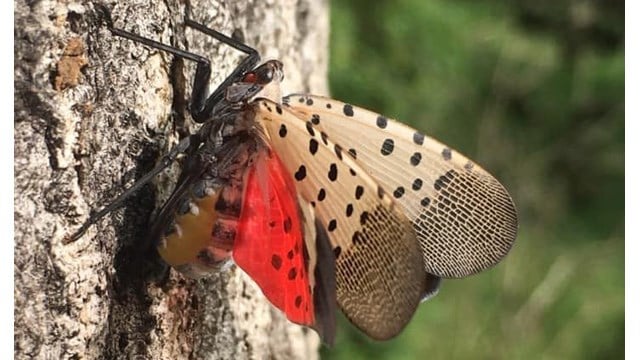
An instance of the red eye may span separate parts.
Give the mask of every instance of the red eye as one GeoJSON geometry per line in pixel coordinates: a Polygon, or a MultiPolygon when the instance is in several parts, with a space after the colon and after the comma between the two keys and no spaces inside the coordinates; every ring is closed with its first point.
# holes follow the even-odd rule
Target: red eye
{"type": "Polygon", "coordinates": [[[255,83],[257,81],[257,77],[255,73],[253,72],[248,72],[250,73],[246,73],[243,79],[243,82],[251,83],[255,83]]]}

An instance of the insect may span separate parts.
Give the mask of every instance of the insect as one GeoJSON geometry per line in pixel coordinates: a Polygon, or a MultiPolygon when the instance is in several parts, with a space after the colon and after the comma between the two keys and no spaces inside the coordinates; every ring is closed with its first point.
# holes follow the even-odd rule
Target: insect
{"type": "Polygon", "coordinates": [[[218,270],[231,259],[260,286],[266,298],[293,322],[314,328],[327,344],[334,341],[336,303],[352,323],[374,339],[385,340],[397,335],[408,323],[420,302],[437,293],[442,278],[459,278],[477,273],[498,263],[507,254],[516,238],[517,220],[515,205],[505,188],[490,174],[456,151],[403,124],[364,109],[321,96],[296,94],[280,98],[279,84],[283,77],[283,63],[273,59],[260,64],[258,51],[186,17],[185,25],[212,37],[246,54],[236,69],[209,96],[207,86],[211,72],[210,62],[201,56],[118,29],[108,23],[113,34],[197,63],[190,103],[191,118],[203,124],[198,131],[182,140],[157,166],[107,207],[96,213],[67,241],[77,240],[89,226],[114,209],[126,198],[182,154],[187,154],[175,189],[158,214],[149,231],[163,260],[185,275],[196,278],[218,270]]]}

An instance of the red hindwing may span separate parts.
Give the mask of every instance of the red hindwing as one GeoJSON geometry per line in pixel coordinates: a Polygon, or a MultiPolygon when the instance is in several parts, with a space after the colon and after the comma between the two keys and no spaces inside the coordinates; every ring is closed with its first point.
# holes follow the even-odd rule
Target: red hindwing
{"type": "Polygon", "coordinates": [[[298,206],[296,189],[292,178],[274,151],[265,151],[258,155],[256,161],[249,170],[246,179],[243,207],[239,221],[232,256],[237,265],[241,268],[255,281],[272,304],[284,312],[290,321],[305,325],[313,325],[314,321],[313,298],[309,284],[308,261],[305,256],[302,220],[298,206]]]}

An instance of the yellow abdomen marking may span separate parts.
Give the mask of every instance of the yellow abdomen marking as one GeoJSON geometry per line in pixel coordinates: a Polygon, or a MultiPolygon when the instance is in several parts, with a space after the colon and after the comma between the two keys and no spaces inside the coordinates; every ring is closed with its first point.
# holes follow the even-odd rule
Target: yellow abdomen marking
{"type": "Polygon", "coordinates": [[[166,236],[158,247],[158,251],[165,262],[174,267],[176,266],[195,262],[198,253],[209,245],[213,226],[217,218],[217,213],[215,207],[220,192],[216,192],[215,194],[198,199],[193,202],[197,208],[197,215],[193,211],[189,211],[185,214],[176,216],[175,222],[179,229],[166,236]]]}

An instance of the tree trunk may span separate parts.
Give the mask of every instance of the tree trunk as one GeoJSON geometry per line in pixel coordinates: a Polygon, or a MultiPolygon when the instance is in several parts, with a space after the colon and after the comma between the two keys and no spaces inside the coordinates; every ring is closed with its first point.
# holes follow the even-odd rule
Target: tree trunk
{"type": "MultiPolygon", "coordinates": [[[[15,358],[62,359],[103,359],[122,358],[177,359],[316,358],[319,341],[315,333],[289,322],[267,302],[251,279],[235,268],[195,282],[173,271],[161,282],[143,281],[145,259],[135,250],[148,229],[152,211],[166,199],[179,172],[179,165],[171,167],[126,202],[124,208],[103,218],[75,243],[64,245],[62,240],[88,218],[91,207],[103,206],[153,167],[158,159],[195,127],[186,110],[195,65],[110,34],[98,7],[100,3],[110,10],[115,26],[210,58],[213,66],[212,88],[231,72],[242,54],[196,31],[184,28],[184,1],[126,0],[102,2],[41,1],[15,1],[15,328],[15,358]]],[[[191,0],[192,19],[228,34],[243,34],[245,42],[257,48],[265,58],[279,58],[285,65],[284,93],[298,90],[326,94],[328,12],[326,0],[219,1],[191,0]]]]}

